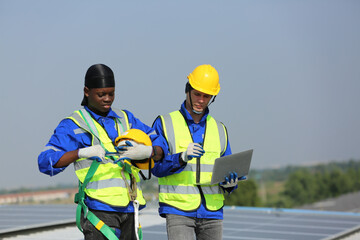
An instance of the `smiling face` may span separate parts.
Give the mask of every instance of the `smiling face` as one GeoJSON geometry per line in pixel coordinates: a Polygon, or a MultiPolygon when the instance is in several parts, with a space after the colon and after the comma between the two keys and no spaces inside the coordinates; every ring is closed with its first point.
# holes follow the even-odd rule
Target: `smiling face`
{"type": "Polygon", "coordinates": [[[197,112],[203,113],[212,97],[212,95],[206,94],[202,92],[193,89],[187,92],[186,102],[186,106],[187,110],[191,113],[193,109],[194,110],[197,112]],[[192,102],[192,107],[191,105],[192,102]]]}
{"type": "Polygon", "coordinates": [[[85,87],[84,89],[84,93],[87,98],[88,103],[87,104],[90,110],[91,110],[97,114],[102,116],[106,116],[110,109],[115,97],[115,89],[114,87],[102,88],[90,88],[85,87]]]}

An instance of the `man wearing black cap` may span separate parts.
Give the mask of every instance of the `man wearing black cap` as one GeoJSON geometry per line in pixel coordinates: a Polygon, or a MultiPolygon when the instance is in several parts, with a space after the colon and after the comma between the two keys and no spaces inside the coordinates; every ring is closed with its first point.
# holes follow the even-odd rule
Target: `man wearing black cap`
{"type": "Polygon", "coordinates": [[[84,96],[81,105],[85,107],[77,111],[70,116],[61,121],[38,158],[39,169],[42,173],[53,176],[61,172],[70,164],[74,163],[75,172],[80,182],[79,192],[75,199],[78,204],[77,221],[79,229],[83,231],[86,240],[91,239],[127,239],[139,239],[137,216],[136,212],[146,206],[139,185],[134,191],[133,186],[140,181],[138,168],[132,167],[126,167],[125,163],[106,153],[115,152],[120,149],[114,144],[116,138],[132,128],[141,130],[149,136],[152,142],[152,146],[131,142],[125,147],[126,151],[120,151],[120,157],[136,161],[152,158],[155,162],[164,156],[164,138],[156,134],[154,130],[140,121],[130,111],[111,108],[115,95],[115,81],[113,72],[109,67],[103,64],[95,64],[88,69],[85,78],[84,96]]]}

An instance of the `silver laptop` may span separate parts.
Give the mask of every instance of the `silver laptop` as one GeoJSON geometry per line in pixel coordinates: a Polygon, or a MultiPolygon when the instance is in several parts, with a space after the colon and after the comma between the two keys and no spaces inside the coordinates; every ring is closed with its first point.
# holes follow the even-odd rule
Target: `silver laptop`
{"type": "Polygon", "coordinates": [[[238,177],[244,176],[248,175],[253,152],[253,149],[229,155],[222,157],[216,159],[214,164],[211,182],[211,184],[216,184],[224,181],[226,176],[228,176],[230,172],[236,172],[238,175],[238,177]]]}

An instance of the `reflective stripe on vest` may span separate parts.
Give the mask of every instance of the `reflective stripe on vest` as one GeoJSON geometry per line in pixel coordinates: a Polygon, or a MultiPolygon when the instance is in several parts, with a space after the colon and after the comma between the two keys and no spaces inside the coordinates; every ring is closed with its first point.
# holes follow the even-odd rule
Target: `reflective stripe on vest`
{"type": "MultiPolygon", "coordinates": [[[[206,208],[212,211],[216,211],[223,207],[223,203],[224,197],[218,184],[212,185],[208,185],[211,180],[213,166],[215,159],[219,157],[226,150],[227,142],[227,137],[226,130],[223,124],[217,121],[208,114],[206,121],[206,128],[203,146],[205,153],[200,159],[200,182],[202,191],[206,201],[206,208]]],[[[159,201],[185,211],[191,211],[196,209],[200,206],[201,202],[200,190],[196,184],[196,159],[191,159],[182,172],[164,177],[158,178],[159,184],[159,201]]],[[[180,153],[186,151],[189,143],[193,142],[188,126],[183,116],[178,110],[167,115],[161,116],[165,137],[168,143],[170,154],[180,153]]]]}
{"type": "MultiPolygon", "coordinates": [[[[114,164],[112,159],[107,157],[100,164],[92,178],[84,190],[87,196],[105,203],[112,206],[118,206],[123,207],[128,205],[130,201],[127,188],[121,174],[121,168],[116,164],[114,164]]],[[[82,110],[75,111],[69,118],[80,128],[73,131],[76,133],[88,132],[92,137],[92,145],[101,144],[107,151],[112,152],[116,151],[112,142],[105,130],[100,124],[95,121],[85,109],[80,109],[82,110]]],[[[82,158],[74,162],[75,172],[80,182],[83,182],[88,171],[91,165],[94,160],[82,158]]],[[[113,119],[117,123],[118,136],[130,128],[126,113],[120,110],[113,109],[120,118],[113,119]]],[[[137,199],[141,205],[145,205],[145,200],[143,197],[141,189],[138,183],[140,182],[139,174],[139,169],[132,167],[132,172],[136,179],[138,185],[137,190],[137,199]]],[[[129,183],[130,179],[127,173],[126,178],[129,183]]]]}

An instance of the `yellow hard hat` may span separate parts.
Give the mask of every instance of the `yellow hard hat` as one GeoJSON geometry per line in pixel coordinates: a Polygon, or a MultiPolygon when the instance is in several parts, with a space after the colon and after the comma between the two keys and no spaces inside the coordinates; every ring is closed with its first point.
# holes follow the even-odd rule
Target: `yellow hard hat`
{"type": "MultiPolygon", "coordinates": [[[[144,144],[144,145],[148,146],[152,146],[152,142],[149,136],[144,132],[138,129],[129,129],[129,130],[125,132],[121,135],[115,139],[115,144],[117,147],[121,140],[132,140],[138,143],[144,144]]],[[[148,158],[150,159],[139,160],[131,162],[132,164],[140,169],[148,170],[154,167],[154,163],[153,159],[148,158]]]]}
{"type": "Polygon", "coordinates": [[[211,95],[216,95],[218,94],[220,90],[219,77],[218,73],[216,69],[210,65],[200,65],[194,69],[192,73],[190,73],[187,77],[192,88],[193,88],[201,92],[211,95]]]}

